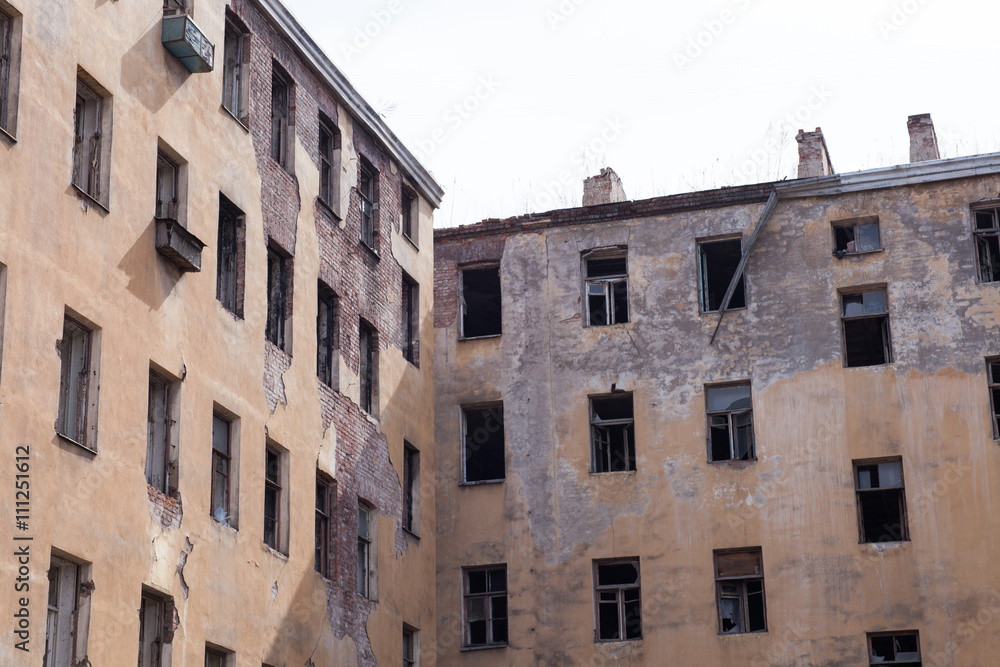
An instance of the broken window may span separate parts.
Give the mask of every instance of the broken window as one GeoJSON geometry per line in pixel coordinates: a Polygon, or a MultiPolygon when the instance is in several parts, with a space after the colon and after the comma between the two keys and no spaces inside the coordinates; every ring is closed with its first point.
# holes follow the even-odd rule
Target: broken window
{"type": "Polygon", "coordinates": [[[335,124],[326,115],[320,114],[319,121],[319,148],[320,170],[320,184],[319,193],[320,199],[338,215],[340,202],[339,185],[341,146],[341,135],[335,124]]]}
{"type": "Polygon", "coordinates": [[[59,405],[57,428],[59,435],[85,448],[96,451],[96,432],[97,404],[99,383],[97,374],[98,336],[99,332],[67,314],[64,319],[63,335],[59,345],[61,367],[59,405]]]}
{"type": "Polygon", "coordinates": [[[401,223],[402,234],[416,244],[417,240],[419,201],[415,193],[404,185],[402,189],[401,203],[402,225],[401,223]]]}
{"type": "Polygon", "coordinates": [[[464,645],[468,647],[495,646],[504,646],[508,643],[507,579],[506,564],[487,567],[466,569],[463,573],[463,589],[465,622],[464,645]]]}
{"type": "Polygon", "coordinates": [[[404,489],[403,528],[411,533],[417,534],[419,525],[419,503],[420,485],[419,481],[420,457],[419,451],[408,442],[404,441],[403,446],[403,471],[404,489]]]}
{"type": "Polygon", "coordinates": [[[709,461],[729,461],[752,460],[756,458],[755,454],[751,394],[751,388],[749,382],[729,385],[706,387],[706,411],[708,420],[709,442],[709,461]]]}
{"type": "Polygon", "coordinates": [[[973,211],[974,221],[974,234],[976,247],[979,277],[980,282],[991,282],[1000,281],[1000,209],[996,208],[985,209],[973,211]]]}
{"type": "Polygon", "coordinates": [[[994,438],[1000,438],[1000,358],[987,359],[987,365],[988,381],[991,403],[991,408],[994,438]]]}
{"type": "Polygon", "coordinates": [[[205,655],[205,667],[233,667],[235,657],[233,652],[223,648],[206,644],[205,655]]]}
{"type": "Polygon", "coordinates": [[[144,588],[142,593],[139,614],[140,621],[138,667],[169,667],[170,652],[165,651],[165,645],[171,644],[173,636],[173,627],[174,605],[170,598],[148,590],[144,588]]]}
{"type": "Polygon", "coordinates": [[[403,667],[416,667],[418,664],[418,655],[419,645],[417,637],[419,632],[410,626],[404,625],[403,630],[403,667]]]}
{"type": "Polygon", "coordinates": [[[892,361],[888,315],[885,289],[880,288],[855,293],[843,294],[843,314],[842,318],[844,335],[845,363],[846,367],[856,367],[887,364],[892,361]]]}
{"type": "Polygon", "coordinates": [[[593,468],[594,473],[629,471],[636,470],[633,403],[632,394],[621,394],[609,396],[591,398],[591,433],[593,468]]]}
{"type": "Polygon", "coordinates": [[[375,532],[377,516],[374,507],[359,498],[358,513],[357,585],[357,593],[370,600],[375,600],[375,582],[377,555],[375,549],[375,532]]]}
{"type": "Polygon", "coordinates": [[[338,332],[337,325],[338,299],[335,293],[321,281],[318,285],[317,338],[317,375],[324,384],[331,387],[335,387],[336,351],[338,347],[338,332]]]}
{"type": "Polygon", "coordinates": [[[767,631],[761,548],[730,550],[716,550],[714,553],[719,634],[732,634],[767,631]]]}
{"type": "Polygon", "coordinates": [[[908,540],[904,485],[901,458],[853,461],[855,477],[860,543],[872,543],[908,540]]]}
{"type": "MultiPolygon", "coordinates": [[[[721,308],[723,299],[742,256],[741,238],[698,242],[698,256],[700,279],[701,312],[715,312],[721,308]]],[[[726,310],[746,308],[745,273],[740,278],[726,310]]]]}
{"type": "Polygon", "coordinates": [[[418,345],[419,323],[419,289],[417,283],[404,272],[402,279],[402,317],[403,339],[403,355],[406,360],[419,367],[419,350],[418,345]]]}
{"type": "Polygon", "coordinates": [[[290,151],[291,134],[289,130],[291,125],[290,108],[291,85],[288,78],[279,69],[277,65],[273,63],[272,68],[271,111],[270,154],[274,160],[287,169],[291,167],[290,151]]]}
{"type": "Polygon", "coordinates": [[[216,521],[236,528],[235,514],[235,503],[230,502],[235,498],[234,492],[235,486],[236,424],[234,419],[215,411],[213,415],[212,448],[211,515],[216,521]]]}
{"type": "Polygon", "coordinates": [[[597,621],[596,641],[616,641],[642,638],[639,559],[620,559],[611,561],[594,561],[596,617],[597,621]]]}
{"type": "Polygon", "coordinates": [[[176,418],[179,405],[178,395],[179,382],[167,379],[161,374],[151,370],[149,376],[146,472],[147,483],[161,492],[176,497],[178,488],[178,463],[176,418]]]}
{"type": "Polygon", "coordinates": [[[48,572],[47,612],[44,655],[42,663],[45,667],[68,667],[79,664],[87,664],[87,647],[90,598],[89,565],[77,563],[52,555],[48,572]]]}
{"type": "Polygon", "coordinates": [[[467,268],[461,271],[461,338],[471,338],[500,335],[502,331],[501,320],[501,286],[499,266],[467,268]]]}
{"type": "Polygon", "coordinates": [[[327,475],[317,470],[316,484],[314,565],[316,571],[324,577],[329,578],[331,570],[330,565],[330,545],[331,541],[330,524],[332,510],[335,500],[334,483],[327,475]]]}
{"type": "Polygon", "coordinates": [[[0,128],[11,136],[15,135],[18,90],[21,34],[21,15],[5,0],[0,0],[0,128]]]}
{"type": "Polygon", "coordinates": [[[290,353],[289,338],[286,334],[286,328],[290,325],[292,314],[291,294],[292,290],[292,260],[290,256],[272,242],[267,249],[268,264],[267,281],[267,309],[266,336],[269,341],[286,352],[290,353]]]}
{"type": "Polygon", "coordinates": [[[362,410],[374,416],[376,415],[377,399],[377,340],[374,330],[362,320],[359,329],[359,358],[360,406],[362,410]]]}
{"type": "Polygon", "coordinates": [[[878,216],[870,216],[862,218],[847,220],[833,221],[832,225],[834,237],[834,250],[833,254],[839,258],[845,255],[875,251],[881,249],[878,216]]]}
{"type": "Polygon", "coordinates": [[[76,188],[107,208],[109,200],[108,195],[111,128],[111,96],[82,70],[78,70],[76,101],[74,116],[73,184],[76,188]]]}
{"type": "Polygon", "coordinates": [[[250,33],[231,12],[227,10],[224,42],[223,91],[222,106],[244,125],[248,125],[248,89],[249,43],[250,33]]]}
{"type": "Polygon", "coordinates": [[[269,440],[265,448],[265,475],[263,540],[265,544],[275,550],[287,555],[288,548],[287,529],[288,504],[287,499],[287,486],[285,482],[287,475],[287,452],[269,440]]]}
{"type": "Polygon", "coordinates": [[[505,479],[505,455],[503,405],[485,407],[464,408],[463,461],[464,482],[499,481],[505,479]]]}
{"type": "Polygon", "coordinates": [[[917,631],[910,631],[896,632],[867,633],[869,665],[900,665],[917,666],[921,665],[921,658],[919,644],[919,636],[917,631]]]}
{"type": "Polygon", "coordinates": [[[360,199],[361,234],[360,238],[361,242],[378,255],[378,242],[379,238],[378,229],[378,172],[372,164],[362,156],[359,160],[359,182],[358,191],[360,199]]]}
{"type": "Polygon", "coordinates": [[[245,261],[245,228],[243,212],[224,196],[220,193],[219,228],[217,250],[217,298],[225,308],[237,317],[242,318],[244,285],[243,276],[245,261]]]}
{"type": "Polygon", "coordinates": [[[602,253],[594,254],[585,258],[587,317],[587,321],[590,326],[595,326],[625,323],[629,321],[628,292],[627,254],[623,252],[614,254],[602,253]]]}

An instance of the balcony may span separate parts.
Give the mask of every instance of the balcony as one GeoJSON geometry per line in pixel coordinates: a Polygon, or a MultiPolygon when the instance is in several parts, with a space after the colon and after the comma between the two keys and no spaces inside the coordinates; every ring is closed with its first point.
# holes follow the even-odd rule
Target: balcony
{"type": "Polygon", "coordinates": [[[175,265],[182,272],[201,272],[201,252],[205,244],[173,219],[165,218],[156,218],[156,250],[175,265]]]}
{"type": "Polygon", "coordinates": [[[161,40],[167,50],[179,60],[191,73],[202,73],[212,71],[214,66],[214,46],[188,15],[181,13],[170,15],[165,11],[162,22],[161,40]]]}

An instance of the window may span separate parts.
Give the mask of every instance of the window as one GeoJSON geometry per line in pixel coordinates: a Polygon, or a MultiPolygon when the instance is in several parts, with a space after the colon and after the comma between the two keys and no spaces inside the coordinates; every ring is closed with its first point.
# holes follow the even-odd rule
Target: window
{"type": "Polygon", "coordinates": [[[419,348],[418,344],[419,332],[419,285],[404,272],[402,279],[402,318],[403,340],[403,355],[406,360],[419,367],[419,348]]]}
{"type": "Polygon", "coordinates": [[[82,70],[78,69],[76,103],[74,117],[73,186],[106,209],[109,205],[108,188],[110,181],[111,103],[110,94],[82,70]]]}
{"type": "Polygon", "coordinates": [[[333,212],[339,218],[340,216],[340,189],[341,135],[335,124],[324,115],[320,113],[319,122],[319,144],[320,178],[319,197],[333,212]]]}
{"type": "Polygon", "coordinates": [[[245,125],[248,125],[248,90],[249,78],[247,74],[249,63],[249,32],[231,12],[227,10],[224,43],[223,92],[222,104],[235,118],[245,125]]]}
{"type": "Polygon", "coordinates": [[[908,540],[905,499],[902,465],[900,457],[893,459],[869,460],[854,461],[858,519],[860,543],[872,543],[908,540]]]}
{"type": "Polygon", "coordinates": [[[331,387],[337,387],[336,372],[340,369],[337,360],[337,350],[339,346],[338,335],[338,299],[336,294],[321,281],[318,285],[317,338],[317,375],[324,384],[331,387]]]}
{"type": "Polygon", "coordinates": [[[224,308],[240,319],[243,315],[243,308],[245,252],[245,228],[243,212],[224,196],[220,194],[219,228],[217,250],[217,298],[222,304],[224,308]]]}
{"type": "Polygon", "coordinates": [[[57,428],[59,435],[96,453],[97,406],[99,382],[98,374],[99,362],[99,331],[66,313],[59,349],[61,363],[59,409],[57,428]]]}
{"type": "Polygon", "coordinates": [[[766,631],[766,613],[761,548],[730,550],[718,550],[714,552],[719,634],[731,634],[766,631]]]}
{"type": "Polygon", "coordinates": [[[598,326],[624,323],[629,322],[627,256],[625,252],[609,254],[602,252],[593,254],[585,258],[586,282],[587,322],[590,326],[598,326]]]}
{"type": "Polygon", "coordinates": [[[499,266],[466,268],[461,273],[462,282],[461,305],[461,338],[471,338],[500,335],[502,331],[501,322],[501,286],[499,266]]]}
{"type": "Polygon", "coordinates": [[[974,222],[974,234],[976,246],[979,280],[983,282],[993,282],[1000,281],[1000,209],[996,208],[973,210],[974,222]]]}
{"type": "Polygon", "coordinates": [[[507,598],[507,579],[506,564],[487,567],[466,569],[463,574],[464,584],[464,598],[465,628],[464,645],[468,647],[497,646],[505,646],[508,641],[507,598]]]}
{"type": "Polygon", "coordinates": [[[172,643],[173,631],[174,606],[171,599],[144,589],[141,598],[139,613],[140,622],[138,667],[169,667],[169,651],[165,650],[167,644],[172,643]]]}
{"type": "Polygon", "coordinates": [[[860,292],[843,294],[843,326],[846,367],[857,367],[888,364],[892,361],[886,294],[885,289],[873,289],[860,292]]]}
{"type": "Polygon", "coordinates": [[[463,442],[463,463],[464,483],[505,480],[505,452],[503,407],[499,404],[493,406],[469,408],[463,408],[464,425],[463,442]]]}
{"type": "Polygon", "coordinates": [[[177,221],[182,224],[186,222],[186,164],[178,154],[160,141],[157,153],[156,174],[156,200],[154,218],[177,221]]]}
{"type": "Polygon", "coordinates": [[[14,136],[16,132],[16,122],[19,79],[21,16],[6,0],[0,0],[0,128],[10,136],[14,136]]]}
{"type": "Polygon", "coordinates": [[[404,625],[403,630],[403,667],[415,667],[419,664],[418,659],[419,644],[417,639],[418,635],[418,631],[410,626],[404,625]]]}
{"type": "Polygon", "coordinates": [[[376,514],[373,506],[359,499],[358,512],[357,588],[357,592],[364,597],[373,600],[375,599],[375,580],[377,557],[375,547],[376,514]]]}
{"type": "Polygon", "coordinates": [[[594,561],[595,601],[597,626],[595,636],[596,641],[616,641],[642,638],[639,566],[639,559],[621,559],[608,561],[594,561]]]}
{"type": "Polygon", "coordinates": [[[991,408],[994,438],[1000,439],[1000,358],[987,359],[987,365],[988,381],[991,403],[991,408]]]}
{"type": "MultiPolygon", "coordinates": [[[[698,257],[700,278],[701,312],[714,312],[720,309],[726,292],[742,256],[741,238],[723,240],[698,242],[698,257]]],[[[745,274],[739,280],[727,308],[728,310],[746,308],[745,274]]]]}
{"type": "Polygon", "coordinates": [[[731,461],[752,460],[756,458],[754,442],[751,388],[749,382],[729,385],[706,387],[706,408],[709,438],[709,461],[731,461]]]}
{"type": "Polygon", "coordinates": [[[269,440],[265,449],[265,476],[263,540],[266,545],[279,552],[288,555],[288,522],[287,479],[288,475],[287,464],[288,452],[269,440]]]}
{"type": "Polygon", "coordinates": [[[291,151],[292,133],[290,129],[292,123],[290,111],[291,84],[289,78],[280,71],[277,65],[272,64],[270,155],[273,159],[288,170],[291,166],[291,151]]]}
{"type": "Polygon", "coordinates": [[[601,397],[593,397],[590,401],[591,412],[590,423],[593,470],[596,473],[630,471],[636,470],[636,462],[633,405],[633,398],[631,393],[601,397]]]}
{"type": "Polygon", "coordinates": [[[205,655],[205,667],[233,667],[234,653],[226,649],[206,644],[205,655]]]}
{"type": "Polygon", "coordinates": [[[211,515],[220,523],[236,528],[236,466],[238,422],[235,418],[222,413],[217,408],[213,415],[212,444],[212,460],[211,515]]]}
{"type": "Polygon", "coordinates": [[[403,473],[404,489],[403,528],[413,534],[417,534],[419,527],[419,511],[420,489],[419,475],[420,467],[420,452],[408,442],[403,441],[403,473]]]}
{"type": "Polygon", "coordinates": [[[401,204],[401,211],[402,219],[401,226],[402,234],[408,239],[416,244],[419,218],[419,200],[415,193],[407,187],[405,185],[402,189],[401,204]]]}
{"type": "Polygon", "coordinates": [[[269,341],[287,353],[291,352],[290,338],[286,333],[291,324],[292,312],[292,258],[272,242],[267,249],[268,264],[267,283],[267,309],[266,336],[269,341]]]}
{"type": "Polygon", "coordinates": [[[44,655],[42,664],[46,667],[68,667],[79,664],[86,664],[90,599],[89,564],[80,564],[52,555],[48,572],[47,614],[44,655]]]}
{"type": "Polygon", "coordinates": [[[877,215],[849,220],[832,221],[834,240],[834,255],[839,258],[845,255],[876,251],[881,249],[879,230],[879,222],[877,215]]]}
{"type": "Polygon", "coordinates": [[[376,336],[372,328],[362,321],[359,328],[359,346],[360,360],[359,369],[360,391],[360,406],[362,410],[374,416],[376,412],[377,400],[376,384],[377,380],[377,341],[376,336]]]}
{"type": "Polygon", "coordinates": [[[370,162],[363,157],[359,157],[359,184],[358,189],[360,200],[361,235],[359,240],[378,255],[378,242],[379,238],[378,227],[378,172],[370,162]]]}
{"type": "Polygon", "coordinates": [[[150,369],[147,420],[147,440],[146,475],[147,483],[162,493],[176,497],[178,490],[178,440],[177,418],[179,414],[179,381],[166,378],[163,374],[150,369]]]}
{"type": "Polygon", "coordinates": [[[316,485],[315,528],[315,570],[323,576],[329,578],[331,573],[330,562],[330,545],[331,541],[330,526],[331,511],[335,500],[334,486],[332,480],[321,472],[317,470],[316,485]]]}
{"type": "Polygon", "coordinates": [[[921,658],[919,644],[919,636],[917,631],[898,632],[884,633],[867,633],[869,665],[906,665],[917,666],[921,665],[921,658]]]}

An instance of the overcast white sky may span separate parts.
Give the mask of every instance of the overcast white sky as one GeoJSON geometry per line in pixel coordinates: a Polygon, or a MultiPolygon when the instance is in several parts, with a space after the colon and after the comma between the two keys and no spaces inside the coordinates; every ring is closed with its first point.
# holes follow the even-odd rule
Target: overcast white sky
{"type": "Polygon", "coordinates": [[[283,0],[293,14],[447,191],[435,226],[450,226],[580,204],[583,178],[608,165],[618,172],[630,199],[796,176],[795,131],[822,126],[836,172],[908,162],[907,115],[931,112],[944,158],[1000,150],[1000,3],[970,0],[843,0],[828,2],[777,0],[707,0],[703,2],[628,0],[510,0],[501,3],[467,0],[283,0]]]}

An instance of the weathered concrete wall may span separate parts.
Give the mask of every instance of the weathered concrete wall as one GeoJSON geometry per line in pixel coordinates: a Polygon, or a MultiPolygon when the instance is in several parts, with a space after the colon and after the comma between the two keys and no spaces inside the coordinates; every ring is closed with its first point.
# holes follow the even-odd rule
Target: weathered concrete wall
{"type": "Polygon", "coordinates": [[[997,194],[1000,177],[987,177],[779,203],[751,256],[747,271],[749,308],[727,314],[714,346],[708,343],[718,316],[699,314],[696,241],[738,232],[748,239],[764,201],[744,189],[745,204],[690,210],[594,222],[585,208],[552,221],[525,220],[437,232],[436,411],[438,450],[438,628],[442,664],[477,665],[851,665],[866,664],[866,632],[918,629],[925,665],[991,664],[1000,634],[1000,578],[990,567],[1000,469],[992,433],[984,357],[999,353],[1000,290],[977,282],[969,205],[997,194]],[[883,545],[859,544],[852,460],[901,455],[911,540],[883,545]],[[762,546],[768,632],[721,637],[717,632],[713,549],[762,546]],[[461,654],[461,567],[507,563],[510,617],[510,646],[461,654]],[[751,381],[757,458],[750,466],[707,462],[704,384],[734,380],[751,381]],[[593,559],[640,557],[643,640],[595,644],[593,559]],[[839,289],[867,285],[886,285],[894,362],[880,367],[844,368],[839,289]],[[591,474],[587,395],[608,393],[613,385],[634,393],[637,471],[591,474]],[[622,326],[583,327],[581,252],[615,244],[628,246],[630,322],[622,326]],[[460,487],[460,405],[503,400],[506,444],[505,483],[460,487]],[[500,259],[503,300],[503,336],[491,339],[457,340],[456,282],[462,262],[500,259]],[[879,215],[883,252],[832,258],[831,220],[879,215]]]}
{"type": "MultiPolygon", "coordinates": [[[[10,632],[18,601],[13,593],[0,597],[0,616],[6,617],[0,664],[41,666],[45,642],[47,571],[52,551],[93,565],[87,656],[93,665],[135,665],[139,631],[137,612],[143,585],[171,595],[178,611],[171,665],[202,665],[207,641],[236,651],[235,665],[373,665],[399,662],[403,622],[420,629],[420,642],[434,645],[434,486],[420,486],[421,540],[401,530],[403,438],[420,449],[425,483],[434,469],[433,345],[422,345],[419,368],[403,359],[400,301],[403,269],[420,284],[420,339],[432,340],[432,203],[420,200],[419,249],[401,236],[399,191],[405,176],[388,153],[313,74],[252,1],[231,3],[251,31],[250,128],[244,128],[221,107],[225,1],[194,0],[193,18],[215,47],[215,71],[191,75],[160,43],[161,2],[12,2],[24,25],[16,142],[0,136],[0,261],[4,268],[0,441],[9,464],[0,467],[4,495],[0,539],[10,554],[14,535],[30,536],[30,654],[15,650],[10,632]],[[55,436],[60,367],[57,348],[67,307],[101,329],[97,455],[55,436]],[[72,190],[73,110],[78,63],[113,95],[110,212],[88,205],[72,190]],[[200,273],[180,274],[153,249],[157,137],[185,159],[187,172],[187,228],[206,243],[200,273]],[[145,477],[148,374],[152,363],[180,379],[179,498],[176,503],[148,491],[145,477]],[[245,305],[242,319],[225,310],[215,296],[220,191],[246,213],[245,305]],[[218,404],[239,417],[238,453],[233,474],[238,490],[238,531],[210,517],[212,406],[218,404]],[[268,237],[294,256],[290,347],[285,352],[265,342],[268,237]],[[288,555],[263,545],[264,438],[288,450],[288,555]],[[342,173],[348,216],[339,224],[316,204],[319,182],[316,126],[321,109],[337,122],[343,136],[342,173]],[[295,159],[287,170],[270,160],[268,144],[272,58],[294,79],[295,159]],[[339,293],[339,383],[331,390],[318,381],[316,371],[317,281],[320,277],[339,293]],[[358,496],[377,506],[378,601],[364,600],[355,591],[358,496]],[[381,260],[360,246],[356,186],[358,152],[379,167],[381,260]],[[338,496],[331,527],[334,568],[328,581],[313,571],[316,469],[335,477],[338,496]],[[378,416],[372,418],[358,409],[358,323],[362,316],[378,329],[378,416]],[[17,446],[30,447],[31,514],[28,531],[14,530],[14,454],[17,446]]],[[[13,582],[19,564],[11,555],[0,560],[4,582],[13,582]]]]}

